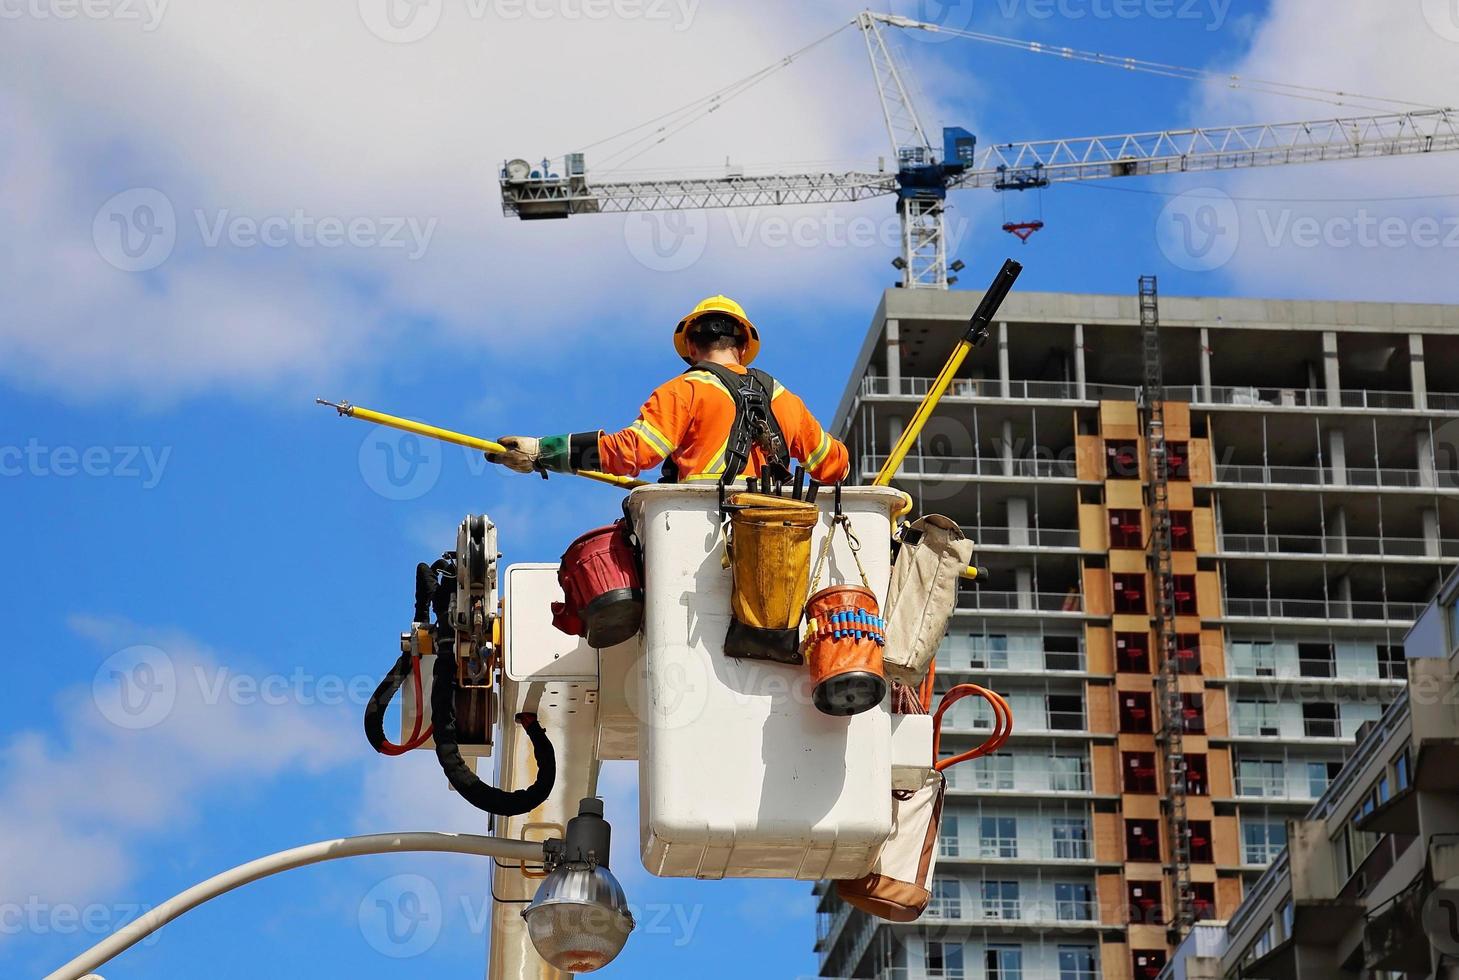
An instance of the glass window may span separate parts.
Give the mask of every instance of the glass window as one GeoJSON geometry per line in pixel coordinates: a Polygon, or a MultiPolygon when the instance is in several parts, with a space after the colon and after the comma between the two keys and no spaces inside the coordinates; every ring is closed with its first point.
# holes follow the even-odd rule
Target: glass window
{"type": "Polygon", "coordinates": [[[1023,980],[1022,961],[1022,946],[991,944],[985,948],[985,980],[1023,980]]]}
{"type": "Polygon", "coordinates": [[[950,857],[959,856],[960,852],[959,822],[957,814],[944,812],[941,818],[939,830],[939,852],[941,856],[950,857]]]}
{"type": "Polygon", "coordinates": [[[1327,788],[1341,770],[1342,762],[1307,762],[1308,788],[1309,795],[1314,798],[1319,798],[1325,793],[1327,788]]]}
{"type": "Polygon", "coordinates": [[[1089,848],[1087,824],[1083,817],[1054,817],[1051,822],[1055,859],[1078,860],[1086,860],[1089,856],[1089,848]]]}
{"type": "Polygon", "coordinates": [[[1050,758],[1050,790],[1057,792],[1085,792],[1088,788],[1088,768],[1085,758],[1080,756],[1062,755],[1055,755],[1050,758]]]}
{"type": "Polygon", "coordinates": [[[1012,920],[1020,918],[1019,885],[1018,881],[983,881],[981,890],[983,918],[1012,920]]]}
{"type": "Polygon", "coordinates": [[[1237,795],[1242,796],[1267,797],[1281,798],[1287,795],[1285,767],[1281,761],[1258,759],[1240,759],[1237,764],[1237,795]]]}
{"type": "Polygon", "coordinates": [[[961,943],[934,941],[928,940],[926,944],[926,964],[928,977],[950,980],[962,980],[964,973],[964,949],[961,943]]]}
{"type": "Polygon", "coordinates": [[[1284,822],[1268,818],[1243,818],[1242,823],[1243,847],[1243,862],[1249,865],[1264,865],[1275,859],[1286,844],[1286,830],[1284,822]]]}
{"type": "Polygon", "coordinates": [[[1008,669],[1008,636],[999,634],[975,635],[971,637],[970,665],[975,668],[988,669],[1008,669]]]}
{"type": "Polygon", "coordinates": [[[1014,786],[1014,761],[1011,755],[995,754],[977,758],[973,760],[974,785],[981,790],[1012,790],[1014,786]]]}
{"type": "Polygon", "coordinates": [[[1058,980],[1098,980],[1098,974],[1096,954],[1093,946],[1073,946],[1059,945],[1058,950],[1058,980]]]}
{"type": "Polygon", "coordinates": [[[1262,700],[1238,699],[1234,705],[1234,719],[1237,736],[1256,737],[1277,737],[1280,733],[1276,702],[1262,700]]]}
{"type": "Polygon", "coordinates": [[[1018,857],[1017,824],[1016,818],[1011,816],[982,816],[980,823],[980,857],[1013,858],[1018,857]]]}
{"type": "Polygon", "coordinates": [[[1406,679],[1408,675],[1407,663],[1402,645],[1378,645],[1377,650],[1378,674],[1381,679],[1406,679]]]}
{"type": "Polygon", "coordinates": [[[1176,672],[1184,674],[1201,674],[1201,652],[1200,633],[1183,633],[1176,635],[1176,645],[1174,653],[1176,672]]]}
{"type": "Polygon", "coordinates": [[[1393,759],[1393,769],[1397,787],[1401,790],[1408,787],[1410,782],[1409,764],[1406,750],[1393,759]]]}
{"type": "Polygon", "coordinates": [[[948,919],[957,919],[961,917],[961,895],[959,882],[955,879],[933,878],[931,895],[926,912],[930,916],[948,919]]]}
{"type": "Polygon", "coordinates": [[[1385,774],[1379,778],[1376,789],[1379,803],[1386,803],[1391,797],[1391,784],[1388,776],[1385,774]]]}
{"type": "Polygon", "coordinates": [[[1232,657],[1235,674],[1242,676],[1274,676],[1276,671],[1275,645],[1271,642],[1259,641],[1232,642],[1232,657]]]}
{"type": "Polygon", "coordinates": [[[1088,883],[1055,882],[1056,919],[1063,921],[1093,921],[1093,889],[1088,883]]]}

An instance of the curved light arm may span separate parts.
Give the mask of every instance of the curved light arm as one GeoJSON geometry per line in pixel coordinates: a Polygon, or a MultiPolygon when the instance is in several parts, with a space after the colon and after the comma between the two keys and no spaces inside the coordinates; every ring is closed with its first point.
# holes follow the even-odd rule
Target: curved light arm
{"type": "Polygon", "coordinates": [[[168,922],[207,901],[246,884],[277,873],[325,861],[364,855],[411,852],[451,852],[527,862],[544,861],[544,843],[486,836],[430,832],[409,832],[405,833],[365,835],[318,842],[275,853],[235,867],[198,884],[147,912],[49,975],[44,980],[77,980],[159,929],[168,922]]]}

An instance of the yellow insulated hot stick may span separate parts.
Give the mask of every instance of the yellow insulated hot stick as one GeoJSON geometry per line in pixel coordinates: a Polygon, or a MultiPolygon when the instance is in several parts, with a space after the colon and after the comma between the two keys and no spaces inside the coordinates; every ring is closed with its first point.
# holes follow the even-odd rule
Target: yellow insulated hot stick
{"type": "MultiPolygon", "coordinates": [[[[348,402],[335,403],[316,397],[316,403],[335,408],[340,415],[371,422],[436,440],[488,453],[506,453],[505,447],[498,443],[446,429],[353,405],[348,402]]],[[[648,485],[645,481],[594,471],[576,471],[574,475],[627,489],[648,485]]]]}
{"type": "MultiPolygon", "coordinates": [[[[988,338],[990,323],[1022,270],[1022,265],[1011,259],[1007,259],[980,302],[969,322],[966,332],[954,349],[873,481],[874,485],[889,485],[969,353],[976,346],[982,346],[988,338]]],[[[974,579],[987,575],[985,571],[971,566],[962,573],[964,578],[974,579]]]]}

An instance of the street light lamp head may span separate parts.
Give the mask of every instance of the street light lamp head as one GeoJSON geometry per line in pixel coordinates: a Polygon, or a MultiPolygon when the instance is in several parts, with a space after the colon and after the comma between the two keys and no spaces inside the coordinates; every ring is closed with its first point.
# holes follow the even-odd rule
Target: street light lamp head
{"type": "Polygon", "coordinates": [[[579,814],[568,823],[565,841],[548,841],[548,873],[528,907],[522,913],[531,940],[539,955],[553,968],[572,973],[590,972],[606,965],[620,953],[635,925],[622,887],[608,868],[610,829],[604,817],[602,800],[590,798],[581,800],[579,814]]]}

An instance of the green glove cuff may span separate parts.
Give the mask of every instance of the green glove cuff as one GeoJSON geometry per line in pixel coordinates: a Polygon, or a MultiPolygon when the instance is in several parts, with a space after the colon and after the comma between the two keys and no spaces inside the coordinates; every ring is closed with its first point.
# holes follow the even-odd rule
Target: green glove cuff
{"type": "Polygon", "coordinates": [[[573,471],[570,463],[569,436],[565,434],[539,438],[539,453],[537,462],[542,467],[548,470],[567,473],[573,471]]]}

